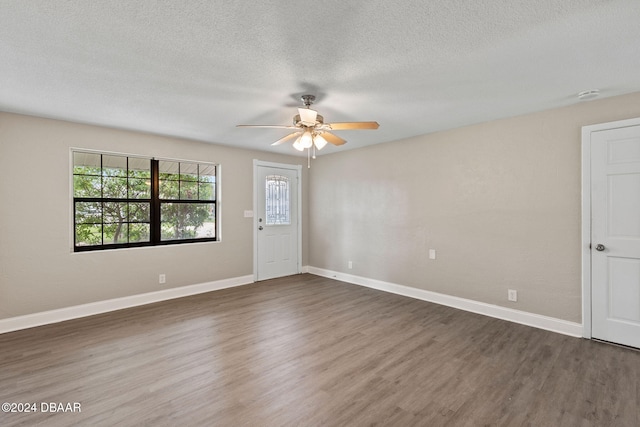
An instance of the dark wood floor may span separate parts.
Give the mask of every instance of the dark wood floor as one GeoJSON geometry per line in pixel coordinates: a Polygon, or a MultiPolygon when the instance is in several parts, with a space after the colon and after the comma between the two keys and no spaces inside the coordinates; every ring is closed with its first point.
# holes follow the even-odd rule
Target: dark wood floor
{"type": "Polygon", "coordinates": [[[310,275],[301,275],[0,335],[0,402],[40,403],[44,402],[81,403],[81,413],[0,413],[0,425],[174,426],[353,426],[376,425],[401,426],[636,426],[640,425],[640,352],[562,335],[310,275]]]}

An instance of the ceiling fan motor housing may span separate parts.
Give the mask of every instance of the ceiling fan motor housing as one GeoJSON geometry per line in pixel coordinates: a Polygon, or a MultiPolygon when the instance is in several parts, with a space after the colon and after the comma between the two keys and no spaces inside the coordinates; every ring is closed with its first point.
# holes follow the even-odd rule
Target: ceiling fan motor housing
{"type": "MultiPolygon", "coordinates": [[[[293,125],[297,127],[308,127],[301,123],[301,118],[299,114],[298,114],[294,116],[293,121],[293,125]]],[[[319,113],[316,117],[316,125],[320,125],[324,124],[323,117],[319,113]]]]}

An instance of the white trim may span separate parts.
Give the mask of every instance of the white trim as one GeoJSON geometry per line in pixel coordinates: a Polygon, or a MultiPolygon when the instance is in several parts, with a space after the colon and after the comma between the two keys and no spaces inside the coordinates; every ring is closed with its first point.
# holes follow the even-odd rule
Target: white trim
{"type": "Polygon", "coordinates": [[[73,158],[74,148],[69,148],[69,154],[68,173],[67,175],[69,180],[68,189],[68,236],[69,252],[73,254],[75,245],[75,227],[74,208],[74,204],[73,200],[74,194],[73,176],[74,160],[73,158]]]}
{"type": "Polygon", "coordinates": [[[222,223],[223,219],[222,216],[222,206],[224,202],[222,200],[222,190],[223,186],[222,183],[223,180],[222,175],[223,168],[221,164],[216,164],[216,181],[215,186],[216,196],[215,204],[216,208],[215,217],[215,234],[216,238],[215,242],[209,242],[214,243],[222,242],[222,229],[223,231],[222,223]]]}
{"type": "Polygon", "coordinates": [[[102,301],[20,316],[0,320],[0,334],[64,321],[138,306],[224,289],[253,283],[253,276],[247,275],[238,277],[174,288],[102,301]]]}
{"type": "Polygon", "coordinates": [[[582,193],[582,240],[581,244],[582,264],[582,311],[583,333],[583,338],[591,338],[592,329],[591,308],[591,248],[590,250],[591,239],[591,135],[595,132],[640,125],[640,118],[617,121],[585,126],[582,127],[582,136],[581,140],[582,156],[582,183],[581,187],[582,193]]]}
{"type": "Polygon", "coordinates": [[[263,161],[254,158],[253,163],[253,254],[253,277],[254,281],[258,281],[258,245],[257,238],[258,224],[257,220],[258,198],[258,175],[257,171],[259,166],[266,167],[277,168],[296,171],[297,181],[297,263],[296,267],[297,273],[302,273],[302,181],[302,165],[297,165],[287,164],[263,161]]]}
{"type": "Polygon", "coordinates": [[[331,278],[341,281],[417,299],[451,307],[463,310],[525,325],[574,337],[581,337],[583,333],[583,328],[581,324],[560,319],[535,314],[471,300],[438,293],[416,288],[338,272],[309,266],[309,273],[324,277],[331,278]]]}
{"type": "Polygon", "coordinates": [[[590,248],[591,240],[591,186],[590,182],[591,168],[591,150],[590,137],[591,131],[586,126],[582,128],[582,141],[581,145],[582,157],[582,182],[581,186],[582,200],[582,211],[581,218],[582,224],[581,237],[582,294],[582,309],[583,337],[591,339],[591,252],[590,248]]]}

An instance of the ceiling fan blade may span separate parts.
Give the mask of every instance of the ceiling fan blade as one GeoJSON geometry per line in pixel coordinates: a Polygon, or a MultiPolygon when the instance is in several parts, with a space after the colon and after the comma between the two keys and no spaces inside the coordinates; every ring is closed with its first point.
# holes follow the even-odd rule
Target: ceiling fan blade
{"type": "Polygon", "coordinates": [[[299,136],[302,133],[298,132],[294,132],[286,136],[271,144],[272,146],[276,146],[288,141],[299,136]]]}
{"type": "Polygon", "coordinates": [[[298,129],[298,128],[294,126],[276,125],[236,125],[236,127],[242,127],[261,128],[269,128],[288,129],[298,129]]]}
{"type": "Polygon", "coordinates": [[[311,109],[305,108],[299,108],[298,110],[299,112],[301,123],[307,126],[314,126],[316,123],[317,115],[318,115],[317,111],[311,109]]]}
{"type": "Polygon", "coordinates": [[[372,129],[378,129],[379,125],[376,121],[369,122],[351,122],[333,123],[329,124],[332,130],[349,130],[372,129]]]}
{"type": "Polygon", "coordinates": [[[322,136],[325,140],[334,145],[339,146],[345,144],[347,141],[331,133],[327,132],[322,132],[322,136]]]}

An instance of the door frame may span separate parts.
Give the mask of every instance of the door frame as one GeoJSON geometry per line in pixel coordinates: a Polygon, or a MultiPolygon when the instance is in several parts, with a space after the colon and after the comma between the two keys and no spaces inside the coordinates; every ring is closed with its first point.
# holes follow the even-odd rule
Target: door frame
{"type": "Polygon", "coordinates": [[[582,310],[583,338],[592,339],[592,305],[591,294],[592,290],[591,275],[591,223],[592,219],[591,214],[591,135],[596,132],[640,125],[640,118],[630,119],[598,124],[590,125],[582,127],[582,239],[582,310]]]}
{"type": "Polygon", "coordinates": [[[297,255],[297,260],[296,267],[297,273],[301,273],[302,255],[302,190],[301,192],[302,165],[296,165],[270,162],[254,159],[253,162],[253,252],[253,279],[255,283],[258,279],[258,224],[257,220],[258,198],[258,167],[264,167],[277,168],[295,171],[297,179],[297,255]]]}

